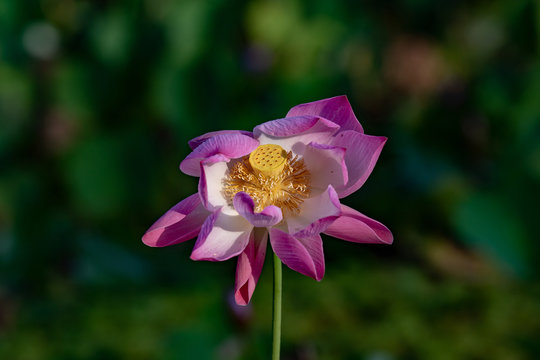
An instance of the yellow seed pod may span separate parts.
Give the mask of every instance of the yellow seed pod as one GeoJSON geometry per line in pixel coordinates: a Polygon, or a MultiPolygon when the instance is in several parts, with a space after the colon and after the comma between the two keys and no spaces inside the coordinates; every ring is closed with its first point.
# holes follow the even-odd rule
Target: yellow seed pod
{"type": "Polygon", "coordinates": [[[273,144],[259,145],[249,156],[249,162],[253,169],[255,169],[268,176],[279,174],[283,169],[285,165],[287,157],[287,153],[281,146],[273,144]]]}

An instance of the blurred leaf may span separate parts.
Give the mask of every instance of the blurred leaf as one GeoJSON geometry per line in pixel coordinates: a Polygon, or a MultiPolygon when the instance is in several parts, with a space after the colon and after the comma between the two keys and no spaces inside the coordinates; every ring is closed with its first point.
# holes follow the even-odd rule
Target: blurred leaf
{"type": "Polygon", "coordinates": [[[172,334],[168,342],[168,347],[167,352],[171,356],[167,358],[172,360],[182,358],[191,359],[210,360],[214,358],[213,355],[214,351],[217,346],[216,336],[207,330],[195,329],[186,329],[172,334]]]}
{"type": "Polygon", "coordinates": [[[265,1],[257,1],[250,4],[247,20],[247,29],[251,40],[256,44],[261,44],[273,50],[279,62],[280,69],[295,80],[302,79],[301,83],[310,80],[313,75],[329,72],[334,68],[333,63],[325,64],[324,55],[330,54],[338,38],[344,31],[343,25],[327,16],[319,16],[308,18],[302,16],[301,7],[295,2],[265,1]],[[312,72],[315,67],[318,71],[310,76],[304,75],[312,72]]]}
{"type": "Polygon", "coordinates": [[[497,261],[507,270],[517,275],[524,276],[530,273],[529,245],[522,224],[513,211],[496,195],[478,193],[471,196],[463,201],[458,207],[454,215],[454,222],[457,230],[466,244],[477,249],[497,261]]]}
{"type": "Polygon", "coordinates": [[[28,76],[24,73],[13,68],[0,63],[0,156],[6,151],[13,142],[18,140],[23,136],[23,131],[28,129],[30,121],[29,115],[31,110],[31,99],[32,85],[28,76]]]}
{"type": "Polygon", "coordinates": [[[132,20],[129,15],[129,10],[125,9],[117,9],[106,14],[98,18],[92,29],[91,36],[92,44],[95,50],[96,55],[98,55],[103,62],[109,65],[120,65],[125,63],[128,59],[129,52],[132,41],[132,20]]]}
{"type": "Polygon", "coordinates": [[[535,177],[537,181],[540,181],[540,143],[534,143],[536,144],[532,144],[532,150],[526,157],[526,164],[531,174],[535,177]]]}
{"type": "Polygon", "coordinates": [[[99,137],[85,141],[73,150],[66,160],[65,169],[65,178],[74,200],[76,206],[82,213],[97,217],[117,215],[121,211],[125,211],[124,204],[126,204],[128,195],[126,186],[130,180],[124,170],[123,153],[119,142],[112,138],[99,137]]]}
{"type": "Polygon", "coordinates": [[[91,81],[92,77],[88,67],[83,62],[69,61],[59,63],[53,77],[52,94],[53,104],[65,110],[69,113],[75,115],[77,120],[82,121],[90,121],[94,115],[95,117],[96,105],[94,101],[97,95],[93,93],[91,81]]]}
{"type": "Polygon", "coordinates": [[[113,243],[100,239],[95,236],[82,234],[80,241],[80,252],[81,260],[77,263],[78,267],[77,271],[78,279],[88,283],[97,284],[103,284],[118,283],[122,281],[141,282],[145,282],[150,276],[150,269],[148,265],[143,259],[113,243]]]}
{"type": "Polygon", "coordinates": [[[478,106],[482,107],[486,113],[492,116],[502,116],[507,113],[510,107],[511,98],[508,89],[502,80],[493,74],[485,78],[480,84],[478,92],[479,99],[477,100],[478,106]]]}
{"type": "Polygon", "coordinates": [[[205,40],[208,35],[208,30],[213,9],[211,5],[215,6],[215,2],[187,0],[189,1],[171,2],[166,15],[165,27],[168,35],[170,55],[175,65],[186,66],[194,60],[208,44],[205,40]]]}

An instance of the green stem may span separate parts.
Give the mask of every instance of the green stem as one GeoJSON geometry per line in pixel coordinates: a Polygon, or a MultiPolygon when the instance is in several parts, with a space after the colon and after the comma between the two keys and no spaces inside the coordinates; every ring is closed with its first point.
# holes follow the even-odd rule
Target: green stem
{"type": "Polygon", "coordinates": [[[280,260],[274,252],[274,273],[273,296],[273,337],[272,360],[279,360],[280,358],[281,327],[282,293],[282,265],[280,260]]]}

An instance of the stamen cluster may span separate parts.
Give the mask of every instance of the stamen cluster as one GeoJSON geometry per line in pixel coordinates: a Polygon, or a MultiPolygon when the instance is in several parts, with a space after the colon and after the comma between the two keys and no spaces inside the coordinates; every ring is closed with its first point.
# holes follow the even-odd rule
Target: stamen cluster
{"type": "Polygon", "coordinates": [[[286,155],[284,165],[281,171],[275,174],[271,175],[266,174],[250,165],[249,156],[245,156],[230,165],[230,167],[223,181],[223,194],[231,206],[234,196],[241,191],[247,193],[254,201],[256,206],[255,211],[259,212],[269,205],[274,205],[280,208],[285,215],[286,212],[299,214],[299,206],[310,194],[311,175],[304,164],[304,160],[295,155],[294,157],[290,151],[286,155]]]}

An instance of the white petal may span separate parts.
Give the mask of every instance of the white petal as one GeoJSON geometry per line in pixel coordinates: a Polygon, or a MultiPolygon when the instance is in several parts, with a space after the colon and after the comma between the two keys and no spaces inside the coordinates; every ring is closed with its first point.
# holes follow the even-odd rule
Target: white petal
{"type": "Polygon", "coordinates": [[[335,188],[343,187],[347,181],[348,177],[347,168],[344,161],[346,149],[345,148],[312,143],[305,147],[304,157],[303,157],[305,164],[311,175],[311,182],[312,194],[315,195],[327,189],[328,185],[331,185],[335,188]]]}
{"type": "MultiPolygon", "coordinates": [[[[310,233],[313,232],[321,232],[336,218],[341,214],[341,208],[337,194],[332,186],[328,186],[327,190],[317,195],[305,200],[299,207],[300,210],[298,214],[292,215],[288,215],[286,219],[288,228],[288,233],[293,234],[297,234],[303,231],[310,233]]],[[[303,236],[310,235],[308,234],[300,234],[303,236]]]]}
{"type": "Polygon", "coordinates": [[[238,213],[228,203],[222,192],[223,188],[223,181],[226,175],[228,168],[228,163],[224,161],[215,162],[210,158],[201,162],[201,176],[199,184],[199,191],[203,200],[204,206],[210,211],[215,211],[220,207],[224,213],[237,215],[238,213]]]}
{"type": "Polygon", "coordinates": [[[202,228],[191,255],[192,260],[199,260],[222,261],[238,255],[244,250],[248,243],[251,231],[254,227],[245,219],[239,215],[228,215],[218,210],[207,219],[202,228]]]}

